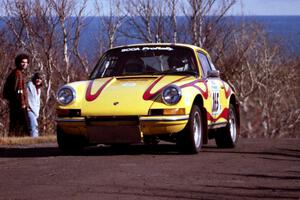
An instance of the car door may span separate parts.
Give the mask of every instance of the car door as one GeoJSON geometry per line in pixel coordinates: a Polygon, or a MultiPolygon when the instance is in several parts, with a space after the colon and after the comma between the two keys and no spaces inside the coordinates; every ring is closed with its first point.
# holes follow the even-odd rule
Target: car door
{"type": "Polygon", "coordinates": [[[210,59],[204,52],[199,51],[197,52],[202,71],[202,80],[207,84],[208,92],[208,96],[207,100],[204,100],[204,105],[207,111],[208,126],[209,125],[213,125],[226,122],[226,119],[225,119],[221,117],[220,116],[225,107],[224,102],[225,94],[223,90],[224,86],[222,81],[219,76],[219,71],[215,69],[215,68],[210,59]]]}

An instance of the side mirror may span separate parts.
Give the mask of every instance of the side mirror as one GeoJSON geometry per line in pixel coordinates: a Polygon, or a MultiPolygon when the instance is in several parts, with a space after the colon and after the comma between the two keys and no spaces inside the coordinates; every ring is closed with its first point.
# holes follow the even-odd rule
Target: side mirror
{"type": "Polygon", "coordinates": [[[218,70],[210,70],[212,71],[208,71],[207,75],[208,79],[210,77],[220,77],[220,71],[218,70]]]}

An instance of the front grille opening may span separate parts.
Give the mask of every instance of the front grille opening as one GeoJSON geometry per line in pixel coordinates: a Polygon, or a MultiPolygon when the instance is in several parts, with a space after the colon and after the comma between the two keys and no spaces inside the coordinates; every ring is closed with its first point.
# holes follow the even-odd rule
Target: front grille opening
{"type": "Polygon", "coordinates": [[[180,115],[184,115],[186,114],[185,112],[185,108],[170,108],[168,109],[152,109],[149,111],[149,115],[152,116],[160,116],[164,115],[165,116],[180,115]]]}
{"type": "Polygon", "coordinates": [[[81,110],[79,109],[57,109],[56,112],[58,117],[80,117],[81,115],[81,110]]]}
{"type": "Polygon", "coordinates": [[[126,125],[135,126],[139,125],[139,117],[137,116],[88,116],[90,117],[85,117],[87,123],[91,125],[95,125],[110,126],[117,126],[126,125]]]}
{"type": "Polygon", "coordinates": [[[149,115],[152,116],[159,116],[163,115],[163,109],[152,109],[149,111],[149,115]]]}
{"type": "Polygon", "coordinates": [[[137,116],[90,116],[85,118],[90,121],[105,121],[103,122],[108,121],[106,122],[113,121],[134,121],[138,122],[139,121],[139,117],[137,116]]]}

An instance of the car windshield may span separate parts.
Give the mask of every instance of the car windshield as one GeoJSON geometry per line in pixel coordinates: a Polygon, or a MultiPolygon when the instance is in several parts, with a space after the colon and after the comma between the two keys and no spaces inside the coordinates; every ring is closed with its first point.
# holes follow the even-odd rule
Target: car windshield
{"type": "Polygon", "coordinates": [[[119,76],[142,75],[165,74],[183,74],[198,75],[198,71],[195,64],[194,55],[192,50],[187,48],[182,47],[166,46],[139,46],[137,47],[131,47],[119,48],[108,51],[100,60],[93,71],[90,77],[92,79],[104,77],[119,76]]]}

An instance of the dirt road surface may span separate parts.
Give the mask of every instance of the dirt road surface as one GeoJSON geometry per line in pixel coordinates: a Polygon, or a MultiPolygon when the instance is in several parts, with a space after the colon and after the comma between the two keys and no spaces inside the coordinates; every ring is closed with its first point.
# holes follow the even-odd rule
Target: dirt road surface
{"type": "Polygon", "coordinates": [[[136,145],[120,149],[103,146],[85,149],[82,154],[69,156],[61,155],[58,150],[56,144],[52,144],[17,146],[0,146],[0,199],[113,199],[131,200],[136,199],[157,199],[161,200],[174,199],[194,200],[205,199],[300,199],[300,139],[240,139],[238,146],[234,149],[217,149],[213,141],[204,147],[202,152],[196,155],[185,155],[177,152],[176,146],[166,143],[153,147],[140,145],[136,145]]]}

